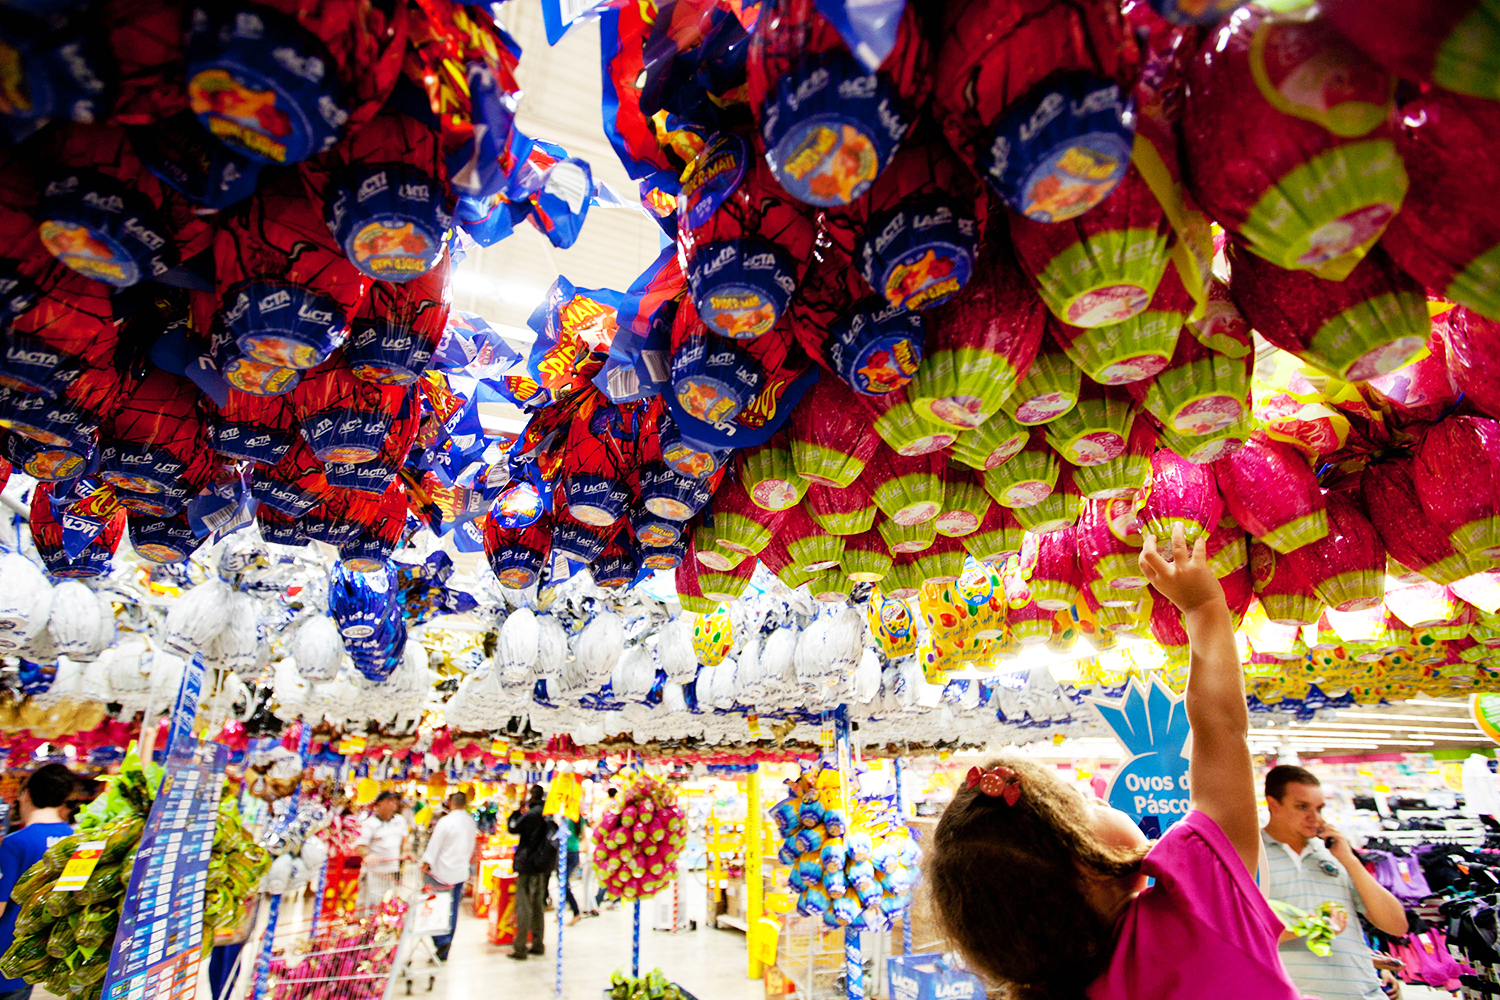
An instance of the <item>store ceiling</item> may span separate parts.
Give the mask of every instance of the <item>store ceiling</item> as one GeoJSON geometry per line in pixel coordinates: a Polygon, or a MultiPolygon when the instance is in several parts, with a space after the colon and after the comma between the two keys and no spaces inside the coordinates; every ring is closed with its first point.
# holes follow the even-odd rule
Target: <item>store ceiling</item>
{"type": "Polygon", "coordinates": [[[1421,753],[1442,749],[1464,749],[1481,750],[1495,746],[1476,726],[1465,699],[1435,699],[1420,698],[1387,707],[1364,706],[1339,711],[1335,720],[1270,726],[1263,717],[1251,716],[1251,738],[1253,749],[1271,752],[1285,745],[1303,756],[1404,752],[1421,753]]]}
{"type": "MultiPolygon", "coordinates": [[[[555,142],[590,164],[595,180],[606,183],[637,207],[591,209],[577,243],[566,251],[557,249],[541,234],[526,224],[500,243],[471,254],[459,265],[454,282],[454,307],[481,315],[524,351],[532,336],[525,322],[555,279],[562,274],[579,287],[624,290],[660,254],[661,228],[638,208],[638,190],[621,165],[602,128],[599,32],[594,22],[576,28],[554,48],[547,45],[540,3],[508,3],[499,8],[502,23],[524,49],[517,76],[523,88],[517,123],[527,135],[555,142]]],[[[515,432],[523,421],[520,411],[505,405],[481,406],[481,415],[488,430],[515,432]]]]}

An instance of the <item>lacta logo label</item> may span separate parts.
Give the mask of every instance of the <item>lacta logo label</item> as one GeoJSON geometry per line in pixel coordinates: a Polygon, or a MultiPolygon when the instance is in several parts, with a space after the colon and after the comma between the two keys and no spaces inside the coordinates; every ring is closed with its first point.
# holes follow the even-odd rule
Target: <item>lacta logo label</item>
{"type": "Polygon", "coordinates": [[[871,99],[876,94],[878,83],[877,77],[873,74],[869,74],[844,80],[838,85],[837,92],[840,99],[871,99]]]}
{"type": "Polygon", "coordinates": [[[399,197],[406,200],[427,201],[430,197],[430,185],[407,182],[399,186],[397,193],[399,197]]]}
{"type": "Polygon", "coordinates": [[[76,175],[71,175],[60,180],[49,183],[44,192],[44,197],[51,197],[76,190],[80,182],[76,175]]]}
{"type": "Polygon", "coordinates": [[[84,203],[90,206],[112,214],[117,214],[123,211],[123,199],[118,195],[110,195],[106,196],[94,191],[84,193],[83,199],[84,203]]]}
{"type": "Polygon", "coordinates": [[[312,434],[315,437],[326,435],[335,428],[334,422],[328,418],[322,418],[313,425],[312,434]]]}
{"type": "Polygon", "coordinates": [[[385,191],[389,188],[389,184],[386,172],[382,170],[375,173],[366,178],[361,184],[356,195],[358,201],[362,202],[370,197],[385,191]]]}
{"type": "Polygon", "coordinates": [[[788,95],[787,104],[793,111],[797,110],[802,103],[826,88],[830,80],[830,74],[826,68],[820,68],[808,76],[794,94],[788,95]]]}
{"type": "Polygon", "coordinates": [[[332,326],[334,320],[334,314],[326,310],[320,310],[305,304],[298,309],[298,318],[313,323],[332,326]]]}
{"type": "Polygon", "coordinates": [[[749,270],[770,270],[776,266],[776,259],[774,254],[769,252],[762,252],[749,256],[744,263],[744,269],[749,270]]]}
{"type": "Polygon", "coordinates": [[[893,992],[899,1000],[915,1000],[918,994],[919,984],[916,979],[905,975],[891,975],[891,984],[893,992]]]}
{"type": "Polygon", "coordinates": [[[260,312],[265,313],[278,310],[291,305],[292,301],[290,292],[284,289],[279,289],[261,298],[257,305],[260,312]]]}
{"type": "Polygon", "coordinates": [[[1019,131],[1021,142],[1030,143],[1038,133],[1060,115],[1066,107],[1066,100],[1060,93],[1052,92],[1045,97],[1027,122],[1023,123],[1019,131]]]}
{"type": "Polygon", "coordinates": [[[292,73],[314,83],[321,81],[325,75],[326,69],[322,60],[315,56],[303,56],[289,46],[283,46],[273,49],[272,54],[274,60],[292,73]]]}
{"type": "Polygon", "coordinates": [[[970,982],[953,982],[951,983],[940,983],[936,985],[934,992],[935,1000],[965,1000],[974,996],[974,984],[970,982]]]}
{"type": "Polygon", "coordinates": [[[50,367],[55,367],[60,361],[59,355],[42,350],[28,350],[12,346],[7,349],[5,357],[6,361],[24,365],[50,367]]]}
{"type": "Polygon", "coordinates": [[[724,247],[717,254],[712,261],[707,264],[701,273],[706,277],[715,273],[734,260],[738,255],[735,247],[724,247]]]}
{"type": "Polygon", "coordinates": [[[1119,104],[1119,89],[1117,85],[1112,85],[1092,92],[1084,97],[1081,101],[1073,102],[1070,109],[1073,116],[1077,117],[1085,115],[1118,108],[1119,104]]]}
{"type": "Polygon", "coordinates": [[[363,421],[356,417],[345,419],[346,420],[339,424],[338,431],[342,434],[353,434],[362,430],[364,426],[363,421]]]}
{"type": "Polygon", "coordinates": [[[247,447],[268,447],[273,440],[269,434],[264,434],[248,439],[245,443],[247,447]]]}
{"type": "Polygon", "coordinates": [[[152,250],[160,250],[165,244],[165,238],[152,230],[146,228],[137,217],[129,217],[124,224],[125,229],[152,250]]]}

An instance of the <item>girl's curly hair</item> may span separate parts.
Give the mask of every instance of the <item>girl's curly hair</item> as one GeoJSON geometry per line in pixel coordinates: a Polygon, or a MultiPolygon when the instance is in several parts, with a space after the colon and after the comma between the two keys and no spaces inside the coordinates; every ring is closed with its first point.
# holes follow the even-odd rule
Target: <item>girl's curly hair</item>
{"type": "Polygon", "coordinates": [[[971,967],[1003,985],[1012,1000],[1077,1000],[1107,966],[1114,947],[1114,927],[1090,903],[1084,886],[1092,872],[1105,879],[1138,873],[1147,848],[1119,848],[1099,841],[1084,799],[1050,768],[1013,753],[989,762],[984,767],[1007,766],[1020,777],[1020,797],[1014,807],[963,784],[939,822],[926,862],[926,882],[936,920],[971,967]]]}

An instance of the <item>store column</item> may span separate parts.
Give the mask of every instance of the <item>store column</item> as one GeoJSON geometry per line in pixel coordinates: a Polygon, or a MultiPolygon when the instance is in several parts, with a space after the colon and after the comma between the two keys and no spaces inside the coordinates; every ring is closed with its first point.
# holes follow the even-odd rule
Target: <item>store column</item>
{"type": "MultiPolygon", "coordinates": [[[[747,923],[751,933],[755,933],[763,913],[763,895],[764,887],[762,850],[763,840],[760,797],[759,766],[758,762],[746,776],[747,811],[746,816],[746,855],[745,870],[747,897],[747,923]]],[[[763,976],[764,968],[756,957],[756,949],[752,946],[748,951],[748,978],[758,979],[763,976]]]]}

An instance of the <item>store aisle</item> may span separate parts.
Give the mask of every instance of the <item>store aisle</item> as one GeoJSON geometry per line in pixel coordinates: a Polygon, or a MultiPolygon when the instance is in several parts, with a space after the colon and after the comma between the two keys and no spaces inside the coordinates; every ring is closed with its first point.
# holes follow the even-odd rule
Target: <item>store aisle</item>
{"type": "MultiPolygon", "coordinates": [[[[647,922],[642,931],[641,971],[657,967],[700,1000],[761,1000],[764,995],[762,982],[746,978],[746,944],[744,934],[730,930],[701,929],[673,934],[651,931],[647,922]]],[[[506,957],[511,947],[488,945],[483,921],[470,916],[466,907],[460,916],[449,962],[438,971],[432,1000],[471,1000],[476,986],[499,989],[502,995],[526,996],[545,1000],[553,995],[556,966],[553,950],[556,939],[555,912],[547,913],[547,955],[518,962],[506,957]]],[[[599,918],[587,918],[564,931],[564,995],[567,1000],[599,1000],[613,970],[629,971],[632,922],[630,909],[622,905],[617,911],[602,911],[599,918]]],[[[413,996],[421,998],[426,976],[414,977],[413,996]]],[[[412,966],[413,974],[426,972],[425,958],[412,966]]],[[[404,996],[404,984],[398,984],[396,997],[404,996]]]]}

